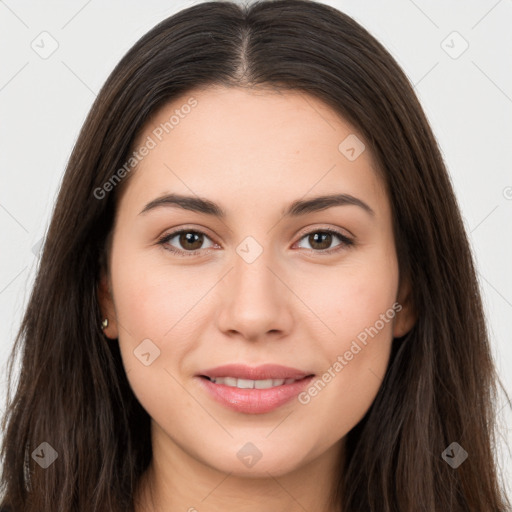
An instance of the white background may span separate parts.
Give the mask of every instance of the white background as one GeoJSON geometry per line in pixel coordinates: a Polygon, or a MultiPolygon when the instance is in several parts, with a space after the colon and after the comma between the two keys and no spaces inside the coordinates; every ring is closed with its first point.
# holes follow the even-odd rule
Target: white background
{"type": "MultiPolygon", "coordinates": [[[[158,22],[184,7],[201,2],[160,0],[140,1],[23,1],[0,1],[0,304],[0,390],[3,410],[6,391],[6,364],[34,276],[38,244],[46,230],[64,168],[84,119],[98,91],[118,61],[135,42],[158,22]],[[44,48],[50,48],[52,37],[58,44],[57,50],[45,60],[30,45],[42,46],[41,37],[46,37],[44,48]],[[52,36],[39,36],[45,30],[52,36]]],[[[400,0],[386,1],[331,1],[325,2],[349,14],[370,31],[393,55],[409,77],[428,116],[450,172],[475,254],[498,369],[508,392],[512,394],[512,270],[512,0],[448,1],[400,0]],[[457,58],[451,58],[464,48],[464,39],[470,46],[457,58]]],[[[501,432],[512,446],[512,415],[503,394],[499,403],[501,432]]],[[[507,480],[512,482],[512,453],[501,443],[498,456],[507,469],[507,480]]]]}

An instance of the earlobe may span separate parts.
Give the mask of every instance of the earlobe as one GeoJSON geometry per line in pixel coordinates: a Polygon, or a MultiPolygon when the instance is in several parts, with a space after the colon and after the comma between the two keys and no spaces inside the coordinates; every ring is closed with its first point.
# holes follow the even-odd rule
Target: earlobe
{"type": "Polygon", "coordinates": [[[109,280],[105,272],[102,272],[97,289],[97,298],[101,313],[101,323],[100,327],[107,338],[112,339],[118,338],[118,329],[116,315],[112,296],[112,292],[109,280]]]}
{"type": "Polygon", "coordinates": [[[410,280],[406,279],[401,284],[397,298],[397,302],[400,306],[395,317],[395,320],[393,328],[393,337],[399,338],[407,334],[414,326],[417,320],[417,313],[412,296],[411,289],[410,280]]]}

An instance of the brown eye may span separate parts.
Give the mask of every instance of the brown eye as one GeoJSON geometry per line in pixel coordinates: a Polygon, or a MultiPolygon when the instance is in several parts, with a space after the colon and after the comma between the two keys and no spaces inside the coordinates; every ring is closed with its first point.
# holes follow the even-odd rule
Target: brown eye
{"type": "Polygon", "coordinates": [[[203,242],[203,234],[195,232],[187,231],[189,232],[183,231],[178,236],[178,240],[181,246],[185,249],[191,250],[195,250],[200,249],[203,242]]]}
{"type": "Polygon", "coordinates": [[[308,235],[308,241],[312,248],[322,250],[330,248],[331,243],[333,237],[331,233],[324,232],[320,233],[316,233],[308,235]]]}
{"type": "Polygon", "coordinates": [[[211,240],[203,232],[187,229],[183,229],[163,236],[158,242],[161,245],[169,251],[187,256],[197,254],[201,249],[206,249],[213,246],[213,242],[209,247],[203,247],[205,240],[211,240]]]}
{"type": "Polygon", "coordinates": [[[319,230],[313,231],[303,236],[300,240],[307,240],[310,247],[305,247],[311,250],[320,253],[324,252],[329,254],[350,246],[354,243],[350,238],[334,230],[327,229],[323,230],[319,230]],[[342,242],[332,247],[332,243],[337,238],[342,242]]]}

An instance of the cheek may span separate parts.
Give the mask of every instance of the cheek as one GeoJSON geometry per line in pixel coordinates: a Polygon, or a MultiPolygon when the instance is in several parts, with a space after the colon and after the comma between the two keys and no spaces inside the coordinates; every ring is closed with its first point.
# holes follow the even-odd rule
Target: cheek
{"type": "Polygon", "coordinates": [[[116,271],[113,275],[114,294],[116,301],[116,312],[126,329],[128,336],[135,339],[152,338],[160,344],[165,344],[166,339],[173,336],[190,321],[190,312],[208,288],[208,281],[191,267],[184,267],[162,264],[162,257],[154,252],[147,256],[141,255],[134,251],[131,258],[127,250],[124,256],[119,256],[117,263],[113,258],[116,271]]]}
{"type": "Polygon", "coordinates": [[[133,258],[127,266],[119,265],[115,282],[113,275],[114,294],[116,298],[116,312],[119,323],[119,346],[127,377],[134,394],[151,416],[171,417],[174,410],[176,397],[181,397],[180,407],[192,406],[192,403],[187,403],[188,395],[182,393],[176,379],[180,379],[175,370],[187,352],[191,350],[190,335],[185,334],[194,327],[190,324],[194,315],[188,314],[197,300],[197,289],[185,286],[184,279],[175,272],[160,273],[142,262],[138,264],[133,258]]]}
{"type": "Polygon", "coordinates": [[[390,275],[374,275],[369,272],[364,277],[345,280],[335,299],[337,303],[335,308],[331,308],[331,315],[330,320],[334,326],[333,330],[337,333],[335,337],[342,342],[357,338],[364,342],[364,333],[370,330],[375,333],[374,327],[386,337],[390,335],[394,316],[393,305],[396,298],[396,279],[390,275]],[[383,314],[385,319],[383,324],[383,314]]]}
{"type": "Polygon", "coordinates": [[[372,404],[380,388],[388,365],[392,342],[392,326],[394,311],[389,303],[382,302],[379,308],[375,303],[372,309],[356,316],[350,321],[350,325],[339,323],[335,326],[339,333],[334,342],[324,346],[324,353],[329,363],[299,398],[299,402],[309,411],[308,416],[315,418],[311,425],[311,436],[318,425],[328,426],[326,434],[333,443],[348,433],[364,416],[372,404]],[[384,313],[383,320],[379,316],[384,313]]]}
{"type": "Polygon", "coordinates": [[[194,351],[201,339],[198,329],[198,312],[202,311],[208,290],[215,284],[217,278],[196,271],[192,266],[188,267],[162,264],[162,257],[156,264],[154,255],[142,255],[127,244],[118,244],[112,254],[112,279],[116,311],[119,327],[119,344],[125,370],[132,389],[139,400],[150,413],[170,415],[172,403],[180,397],[185,401],[180,407],[192,406],[189,395],[183,394],[177,381],[182,363],[189,353],[194,351]]]}
{"type": "MultiPolygon", "coordinates": [[[[320,345],[327,362],[323,371],[299,399],[305,407],[310,407],[322,424],[331,424],[333,436],[344,435],[360,421],[375,399],[388,365],[392,342],[393,323],[397,312],[396,296],[398,283],[398,269],[396,260],[391,253],[375,259],[370,263],[357,264],[331,278],[329,285],[329,298],[318,296],[318,301],[311,308],[322,312],[320,316],[333,333],[323,339],[320,345]]],[[[310,295],[313,304],[316,295],[310,295]]]]}
{"type": "Polygon", "coordinates": [[[391,348],[393,325],[396,314],[396,300],[398,273],[392,261],[387,265],[376,266],[368,270],[364,277],[360,276],[352,282],[348,281],[341,295],[341,309],[335,329],[340,334],[337,338],[337,342],[330,346],[331,360],[339,360],[338,355],[343,356],[340,361],[343,366],[339,373],[344,373],[344,386],[357,396],[361,396],[367,389],[369,393],[376,392],[375,384],[379,384],[385,372],[391,348]]]}
{"type": "MultiPolygon", "coordinates": [[[[398,266],[393,252],[381,252],[373,254],[369,252],[356,261],[348,262],[337,269],[327,268],[310,275],[304,275],[295,287],[297,294],[305,298],[305,302],[312,312],[317,313],[319,318],[327,329],[321,329],[328,334],[321,344],[329,350],[341,350],[361,333],[378,322],[378,329],[388,336],[391,331],[392,321],[382,325],[381,318],[395,303],[398,286],[398,266]]],[[[392,310],[388,315],[395,316],[392,310]]]]}

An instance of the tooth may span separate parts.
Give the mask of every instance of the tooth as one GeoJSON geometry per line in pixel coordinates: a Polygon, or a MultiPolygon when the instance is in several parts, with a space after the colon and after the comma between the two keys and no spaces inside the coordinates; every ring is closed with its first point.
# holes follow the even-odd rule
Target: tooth
{"type": "Polygon", "coordinates": [[[231,387],[236,387],[242,389],[268,389],[274,387],[280,386],[284,384],[289,384],[294,383],[296,379],[288,378],[290,379],[265,379],[259,380],[245,379],[230,377],[218,377],[209,379],[214,383],[225,385],[231,387]]]}
{"type": "Polygon", "coordinates": [[[224,378],[219,380],[224,381],[220,383],[231,387],[237,387],[237,379],[235,378],[230,377],[226,377],[224,378]]]}
{"type": "Polygon", "coordinates": [[[272,379],[268,379],[266,380],[256,380],[255,382],[255,386],[253,386],[257,389],[266,389],[272,387],[273,387],[273,381],[272,379]]]}
{"type": "Polygon", "coordinates": [[[246,379],[241,379],[239,378],[237,383],[237,387],[240,388],[245,389],[249,389],[254,388],[255,382],[254,380],[246,379]]]}

